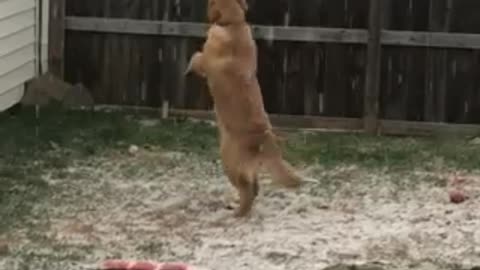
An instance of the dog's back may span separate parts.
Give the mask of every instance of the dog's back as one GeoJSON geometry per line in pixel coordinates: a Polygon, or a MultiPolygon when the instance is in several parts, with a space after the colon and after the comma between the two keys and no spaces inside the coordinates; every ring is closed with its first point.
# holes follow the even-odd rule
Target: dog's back
{"type": "Polygon", "coordinates": [[[262,132],[271,127],[266,113],[264,109],[263,99],[256,75],[257,69],[257,47],[250,28],[245,19],[246,4],[244,0],[209,0],[208,18],[213,23],[208,32],[203,48],[202,62],[204,74],[208,81],[210,91],[215,102],[218,120],[224,123],[224,128],[235,133],[241,133],[262,132]]]}

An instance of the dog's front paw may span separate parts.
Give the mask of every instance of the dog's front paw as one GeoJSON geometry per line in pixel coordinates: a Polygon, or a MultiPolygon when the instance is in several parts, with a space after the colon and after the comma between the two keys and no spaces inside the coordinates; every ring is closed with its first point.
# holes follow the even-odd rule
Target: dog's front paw
{"type": "Polygon", "coordinates": [[[184,72],[184,76],[186,76],[192,73],[194,73],[202,77],[205,77],[204,65],[203,61],[204,57],[202,52],[195,52],[192,56],[189,62],[185,71],[184,72]]]}

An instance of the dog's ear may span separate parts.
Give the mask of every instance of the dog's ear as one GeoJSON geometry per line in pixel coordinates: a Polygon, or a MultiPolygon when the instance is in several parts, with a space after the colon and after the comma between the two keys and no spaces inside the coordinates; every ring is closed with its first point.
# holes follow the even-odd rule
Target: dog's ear
{"type": "Polygon", "coordinates": [[[244,12],[248,11],[248,5],[247,0],[237,0],[238,3],[243,10],[244,12]]]}
{"type": "Polygon", "coordinates": [[[210,23],[214,23],[218,21],[221,17],[221,14],[216,2],[218,0],[208,0],[207,13],[207,18],[210,23]]]}

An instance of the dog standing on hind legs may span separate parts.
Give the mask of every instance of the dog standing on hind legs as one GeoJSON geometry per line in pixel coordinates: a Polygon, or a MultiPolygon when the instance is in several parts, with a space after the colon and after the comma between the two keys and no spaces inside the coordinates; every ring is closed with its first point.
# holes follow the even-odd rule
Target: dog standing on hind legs
{"type": "Polygon", "coordinates": [[[194,53],[185,73],[188,74],[192,72],[206,79],[214,103],[220,138],[220,154],[224,170],[230,182],[238,190],[239,200],[239,205],[235,211],[235,217],[241,217],[247,215],[251,210],[259,190],[258,181],[258,172],[261,167],[266,167],[274,180],[286,187],[293,188],[298,187],[302,181],[301,177],[297,175],[290,164],[283,159],[282,152],[278,144],[278,137],[273,133],[271,124],[264,108],[263,98],[256,74],[257,68],[257,49],[249,26],[245,19],[245,12],[249,9],[245,0],[208,0],[208,19],[212,24],[208,31],[206,41],[203,46],[202,51],[194,53]]]}

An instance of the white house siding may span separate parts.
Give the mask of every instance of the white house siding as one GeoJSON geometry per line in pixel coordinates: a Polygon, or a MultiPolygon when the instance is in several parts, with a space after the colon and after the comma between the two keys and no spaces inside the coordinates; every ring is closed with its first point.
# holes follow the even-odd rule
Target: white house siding
{"type": "MultiPolygon", "coordinates": [[[[41,40],[39,40],[39,28],[48,29],[48,25],[39,22],[38,12],[43,12],[48,9],[48,2],[44,1],[44,7],[38,8],[39,0],[0,0],[0,111],[7,109],[18,102],[23,96],[25,82],[38,75],[38,60],[43,62],[42,68],[45,72],[46,62],[48,33],[44,30],[43,31],[41,40]],[[38,45],[42,50],[42,59],[38,59],[38,45]]],[[[48,21],[48,15],[43,14],[43,21],[48,21]]]]}
{"type": "MultiPolygon", "coordinates": [[[[48,69],[48,32],[49,26],[48,28],[49,16],[49,0],[43,0],[42,3],[42,7],[37,9],[40,12],[42,12],[42,19],[41,23],[42,33],[41,41],[39,38],[39,42],[41,47],[41,55],[39,61],[41,61],[42,65],[42,72],[44,73],[49,70],[48,69]]],[[[41,1],[37,0],[37,3],[41,1]]],[[[38,3],[37,6],[39,6],[38,3]]]]}

